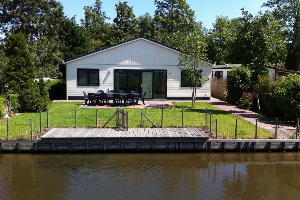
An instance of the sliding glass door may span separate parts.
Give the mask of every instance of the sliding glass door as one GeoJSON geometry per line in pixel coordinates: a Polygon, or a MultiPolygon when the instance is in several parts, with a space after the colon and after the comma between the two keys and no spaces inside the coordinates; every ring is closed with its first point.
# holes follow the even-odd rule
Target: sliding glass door
{"type": "Polygon", "coordinates": [[[153,72],[151,71],[149,72],[142,72],[142,93],[143,95],[145,91],[146,93],[145,98],[153,98],[153,72]]]}

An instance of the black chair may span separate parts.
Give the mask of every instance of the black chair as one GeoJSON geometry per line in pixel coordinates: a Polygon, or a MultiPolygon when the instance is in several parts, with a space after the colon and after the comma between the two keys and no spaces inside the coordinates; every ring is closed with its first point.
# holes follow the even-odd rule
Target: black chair
{"type": "Polygon", "coordinates": [[[98,90],[97,93],[104,93],[104,91],[102,90],[98,90]]]}
{"type": "Polygon", "coordinates": [[[127,93],[126,98],[125,105],[127,101],[128,102],[130,102],[128,103],[134,105],[135,104],[134,100],[135,100],[134,94],[128,94],[127,93]]]}
{"type": "Polygon", "coordinates": [[[96,98],[94,93],[88,93],[88,98],[89,104],[93,104],[94,106],[94,100],[96,103],[96,98]]]}
{"type": "Polygon", "coordinates": [[[113,94],[113,101],[114,105],[118,104],[119,106],[121,102],[121,98],[120,94],[113,94]]]}
{"type": "Polygon", "coordinates": [[[120,93],[126,93],[126,91],[124,90],[120,90],[119,94],[120,93]]]}
{"type": "Polygon", "coordinates": [[[142,96],[141,100],[143,103],[144,106],[145,104],[144,102],[145,96],[147,92],[144,92],[143,96],[142,96]]]}
{"type": "Polygon", "coordinates": [[[99,101],[100,105],[103,105],[105,103],[107,106],[108,102],[108,97],[106,93],[100,93],[99,97],[99,101]]]}
{"type": "Polygon", "coordinates": [[[85,103],[86,106],[88,100],[88,96],[84,90],[83,92],[85,103]]]}

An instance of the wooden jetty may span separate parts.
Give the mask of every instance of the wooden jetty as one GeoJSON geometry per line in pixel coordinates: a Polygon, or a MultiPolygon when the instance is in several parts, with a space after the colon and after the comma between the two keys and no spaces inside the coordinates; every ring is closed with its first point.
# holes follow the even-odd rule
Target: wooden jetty
{"type": "Polygon", "coordinates": [[[235,139],[209,139],[209,136],[200,128],[139,128],[124,130],[109,128],[55,128],[42,136],[41,140],[6,140],[0,141],[0,152],[36,152],[40,153],[53,152],[125,152],[209,152],[276,152],[280,151],[283,152],[290,151],[299,152],[300,148],[300,139],[235,139]]]}

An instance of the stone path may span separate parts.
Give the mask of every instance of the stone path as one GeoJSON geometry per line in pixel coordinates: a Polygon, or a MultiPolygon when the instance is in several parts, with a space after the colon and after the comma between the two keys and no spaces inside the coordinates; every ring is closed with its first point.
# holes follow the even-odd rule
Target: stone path
{"type": "MultiPolygon", "coordinates": [[[[213,105],[218,108],[228,112],[249,122],[255,125],[256,121],[257,118],[258,120],[258,126],[266,130],[271,133],[275,133],[275,130],[276,124],[274,119],[268,118],[252,111],[241,109],[225,102],[212,97],[210,101],[206,101],[209,103],[213,105]]],[[[278,138],[280,139],[284,139],[291,138],[293,135],[295,131],[295,127],[287,125],[282,124],[281,125],[279,121],[278,132],[278,138]]]]}

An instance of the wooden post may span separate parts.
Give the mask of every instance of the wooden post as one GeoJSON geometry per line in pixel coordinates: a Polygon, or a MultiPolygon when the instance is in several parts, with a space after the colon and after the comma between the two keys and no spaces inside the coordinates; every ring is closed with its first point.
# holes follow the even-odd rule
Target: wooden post
{"type": "Polygon", "coordinates": [[[143,109],[141,109],[141,118],[140,127],[143,127],[143,109]]]}
{"type": "Polygon", "coordinates": [[[49,109],[47,107],[47,128],[49,128],[49,109]]]}
{"type": "Polygon", "coordinates": [[[208,113],[207,112],[207,107],[206,110],[206,114],[205,123],[205,127],[207,127],[207,117],[208,113]]]}
{"type": "Polygon", "coordinates": [[[276,117],[275,124],[275,139],[277,139],[277,135],[278,123],[278,119],[276,117]]]}
{"type": "Polygon", "coordinates": [[[40,132],[42,132],[42,112],[40,110],[40,132]]]}
{"type": "Polygon", "coordinates": [[[218,139],[218,119],[216,119],[216,139],[218,139]]]}
{"type": "Polygon", "coordinates": [[[74,123],[75,126],[73,127],[77,128],[77,109],[75,107],[75,114],[74,119],[75,117],[75,123],[74,121],[75,125],[74,123]]]}
{"type": "Polygon", "coordinates": [[[256,119],[255,132],[255,139],[258,139],[258,119],[256,119]]]}
{"type": "Polygon", "coordinates": [[[33,121],[34,120],[30,119],[31,133],[31,140],[33,140],[33,121]]]}
{"type": "Polygon", "coordinates": [[[98,128],[98,109],[96,109],[96,128],[98,128]]]}
{"type": "Polygon", "coordinates": [[[184,125],[184,109],[182,109],[182,128],[184,125]]]}
{"type": "Polygon", "coordinates": [[[7,118],[7,141],[9,138],[9,118],[7,118]]]}
{"type": "Polygon", "coordinates": [[[161,108],[161,128],[163,128],[163,121],[164,113],[163,108],[161,108]]]}
{"type": "Polygon", "coordinates": [[[296,139],[298,139],[299,129],[299,118],[297,118],[296,131],[296,139]]]}
{"type": "Polygon", "coordinates": [[[210,111],[210,128],[209,129],[211,134],[212,130],[212,115],[210,111]]]}
{"type": "Polygon", "coordinates": [[[237,139],[237,133],[238,123],[238,119],[236,117],[235,130],[235,139],[237,139]]]}
{"type": "Polygon", "coordinates": [[[116,111],[116,126],[118,129],[119,125],[119,108],[117,108],[116,111]]]}

